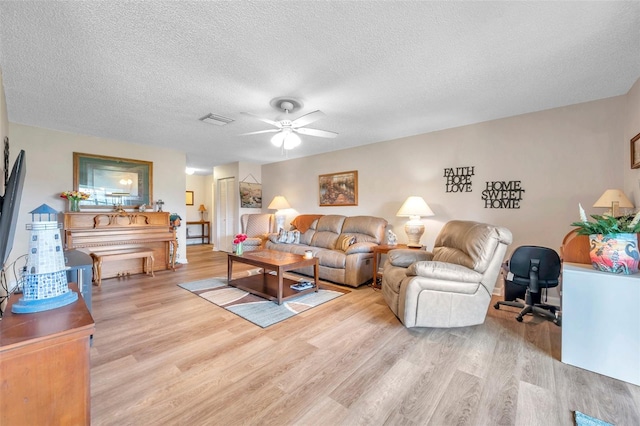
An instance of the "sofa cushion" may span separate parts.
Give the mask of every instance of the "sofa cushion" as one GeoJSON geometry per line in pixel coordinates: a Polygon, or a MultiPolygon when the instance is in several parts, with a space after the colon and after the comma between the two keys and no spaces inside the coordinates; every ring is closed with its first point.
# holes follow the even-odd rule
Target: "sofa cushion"
{"type": "Polygon", "coordinates": [[[450,247],[435,247],[433,250],[434,257],[433,258],[434,261],[438,261],[460,265],[470,269],[474,269],[474,263],[470,256],[461,250],[456,248],[450,247]]]}
{"type": "Polygon", "coordinates": [[[345,216],[337,215],[326,215],[318,219],[316,230],[310,245],[321,248],[333,249],[335,247],[337,238],[341,232],[342,227],[345,220],[345,216]]]}
{"type": "Polygon", "coordinates": [[[375,243],[367,242],[357,242],[349,246],[345,252],[345,254],[362,253],[373,253],[373,249],[376,245],[375,243]]]}
{"type": "Polygon", "coordinates": [[[301,232],[300,239],[300,244],[311,245],[311,242],[316,231],[317,224],[317,220],[315,220],[307,230],[303,232],[301,232]]]}
{"type": "Polygon", "coordinates": [[[346,266],[346,261],[347,255],[342,251],[327,249],[319,250],[314,253],[314,257],[317,257],[320,265],[322,266],[339,269],[344,269],[346,266]]]}
{"type": "Polygon", "coordinates": [[[489,265],[498,244],[503,243],[509,245],[512,240],[511,234],[506,230],[486,224],[468,221],[449,221],[443,228],[436,239],[433,252],[435,256],[432,260],[458,264],[472,269],[483,274],[489,265]]]}
{"type": "Polygon", "coordinates": [[[387,225],[387,221],[382,218],[370,216],[352,216],[345,219],[342,227],[341,232],[346,234],[355,235],[357,242],[373,242],[377,244],[381,244],[384,238],[385,229],[387,225]]]}
{"type": "Polygon", "coordinates": [[[434,261],[418,261],[409,266],[407,273],[408,276],[418,276],[461,283],[472,283],[476,285],[482,280],[482,274],[479,273],[473,270],[457,264],[434,261]]]}
{"type": "Polygon", "coordinates": [[[432,254],[428,252],[423,250],[405,249],[393,249],[388,252],[387,256],[388,262],[395,266],[406,268],[415,262],[420,261],[431,260],[433,256],[432,254]]]}
{"type": "Polygon", "coordinates": [[[338,250],[344,251],[346,252],[349,247],[356,242],[356,237],[352,235],[348,234],[342,234],[337,238],[335,249],[338,250]]]}

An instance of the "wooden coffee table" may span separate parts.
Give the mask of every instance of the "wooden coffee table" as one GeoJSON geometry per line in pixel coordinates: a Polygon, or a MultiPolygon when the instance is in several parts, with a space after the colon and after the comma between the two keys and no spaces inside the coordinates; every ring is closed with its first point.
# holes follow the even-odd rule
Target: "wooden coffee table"
{"type": "Polygon", "coordinates": [[[318,290],[318,258],[306,259],[301,255],[270,250],[255,250],[238,255],[228,254],[228,285],[276,302],[280,305],[286,299],[318,290]],[[315,286],[305,290],[297,291],[289,287],[299,282],[284,277],[284,272],[313,265],[315,286]],[[239,278],[232,280],[232,268],[234,262],[247,264],[263,268],[263,273],[239,278]],[[270,274],[269,271],[275,271],[276,275],[270,274]]]}

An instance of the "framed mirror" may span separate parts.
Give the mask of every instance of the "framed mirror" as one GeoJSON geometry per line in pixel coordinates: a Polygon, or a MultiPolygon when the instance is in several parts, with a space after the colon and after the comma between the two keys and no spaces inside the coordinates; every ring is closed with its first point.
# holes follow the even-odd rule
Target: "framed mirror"
{"type": "Polygon", "coordinates": [[[136,207],[143,204],[152,205],[153,162],[114,157],[79,153],[73,152],[73,180],[74,190],[90,193],[89,199],[81,201],[81,205],[90,208],[112,208],[118,205],[136,207]]]}

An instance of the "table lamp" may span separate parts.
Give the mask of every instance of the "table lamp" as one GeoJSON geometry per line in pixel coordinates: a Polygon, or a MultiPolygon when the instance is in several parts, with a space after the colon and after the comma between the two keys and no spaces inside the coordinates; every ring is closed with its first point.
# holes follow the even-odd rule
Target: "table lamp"
{"type": "Polygon", "coordinates": [[[286,209],[290,209],[291,207],[287,201],[284,196],[279,195],[274,197],[274,198],[269,205],[267,209],[274,209],[278,211],[275,214],[276,223],[277,227],[277,230],[284,229],[285,214],[281,211],[286,209]]]}
{"type": "Polygon", "coordinates": [[[603,214],[606,216],[610,216],[617,217],[620,215],[619,210],[620,207],[625,208],[634,208],[634,206],[631,202],[621,190],[617,189],[607,189],[602,195],[593,205],[593,207],[607,208],[610,209],[603,214]]]}
{"type": "Polygon", "coordinates": [[[199,205],[198,211],[200,212],[201,222],[205,221],[204,220],[204,212],[208,211],[207,210],[203,203],[199,205]]]}
{"type": "Polygon", "coordinates": [[[422,197],[416,196],[409,196],[397,213],[396,216],[401,217],[409,217],[410,219],[405,225],[405,230],[408,240],[407,247],[422,247],[420,240],[425,230],[425,227],[420,218],[430,216],[434,216],[434,214],[422,197]]]}

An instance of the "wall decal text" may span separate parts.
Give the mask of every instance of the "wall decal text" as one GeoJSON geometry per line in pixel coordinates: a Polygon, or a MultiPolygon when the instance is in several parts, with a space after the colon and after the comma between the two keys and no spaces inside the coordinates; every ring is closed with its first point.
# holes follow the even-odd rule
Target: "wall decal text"
{"type": "Polygon", "coordinates": [[[521,181],[493,181],[489,182],[486,182],[486,188],[482,192],[482,198],[485,202],[485,208],[492,208],[519,209],[522,198],[522,193],[526,192],[521,187],[521,181]]]}
{"type": "Polygon", "coordinates": [[[468,167],[444,168],[444,176],[446,179],[446,192],[472,192],[472,183],[471,178],[474,174],[474,166],[468,167]]]}

